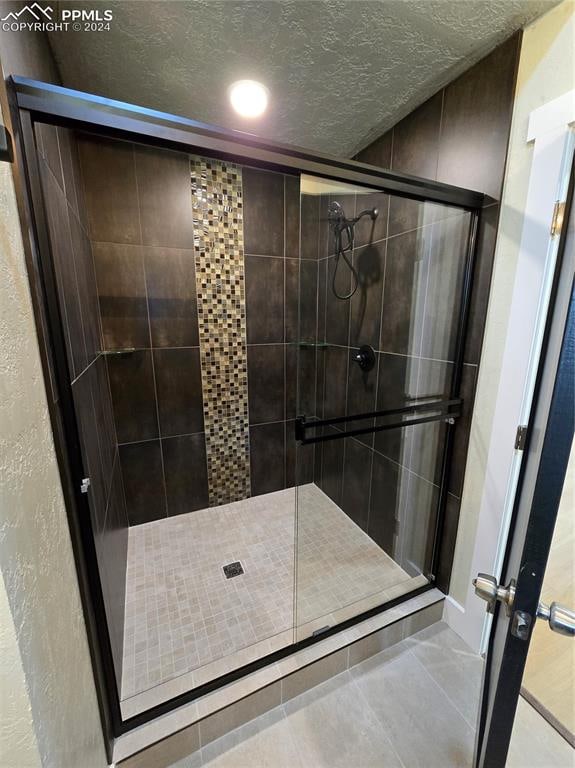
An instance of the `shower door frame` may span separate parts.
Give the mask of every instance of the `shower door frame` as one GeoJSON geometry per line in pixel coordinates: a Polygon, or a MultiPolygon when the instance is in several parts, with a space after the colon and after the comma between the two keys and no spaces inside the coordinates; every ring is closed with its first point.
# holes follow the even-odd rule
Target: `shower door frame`
{"type": "MultiPolygon", "coordinates": [[[[57,398],[47,397],[65,500],[103,726],[109,755],[113,738],[318,641],[435,587],[434,581],[343,622],[318,635],[293,644],[127,719],[122,718],[87,498],[80,490],[83,468],[78,427],[73,402],[49,236],[41,184],[34,130],[35,123],[46,123],[114,138],[275,170],[300,177],[302,173],[345,182],[402,197],[452,205],[470,213],[471,217],[460,306],[455,362],[449,399],[459,399],[477,245],[477,230],[485,195],[477,192],[291,146],[281,145],[247,133],[225,129],[172,115],[20,77],[12,77],[7,85],[13,136],[17,192],[21,201],[21,219],[37,330],[41,345],[45,384],[51,381],[57,398]]],[[[434,535],[432,574],[436,573],[441,556],[441,543],[454,434],[453,424],[448,424],[442,459],[442,477],[434,535]]]]}

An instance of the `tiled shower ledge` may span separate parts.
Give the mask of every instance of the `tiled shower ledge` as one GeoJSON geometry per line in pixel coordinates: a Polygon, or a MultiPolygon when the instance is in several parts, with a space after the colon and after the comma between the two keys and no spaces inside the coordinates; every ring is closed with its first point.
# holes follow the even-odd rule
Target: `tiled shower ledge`
{"type": "Polygon", "coordinates": [[[268,710],[377,653],[442,618],[444,594],[436,589],[432,589],[392,608],[290,655],[125,734],[115,741],[113,752],[114,762],[121,768],[163,768],[268,710]]]}

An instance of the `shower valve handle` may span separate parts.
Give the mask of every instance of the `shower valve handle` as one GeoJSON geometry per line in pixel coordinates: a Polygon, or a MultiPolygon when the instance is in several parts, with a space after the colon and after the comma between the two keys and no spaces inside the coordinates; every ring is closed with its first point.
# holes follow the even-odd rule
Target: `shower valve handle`
{"type": "Polygon", "coordinates": [[[368,372],[374,368],[376,360],[374,349],[369,345],[363,345],[353,357],[353,361],[355,361],[363,371],[368,372]]]}

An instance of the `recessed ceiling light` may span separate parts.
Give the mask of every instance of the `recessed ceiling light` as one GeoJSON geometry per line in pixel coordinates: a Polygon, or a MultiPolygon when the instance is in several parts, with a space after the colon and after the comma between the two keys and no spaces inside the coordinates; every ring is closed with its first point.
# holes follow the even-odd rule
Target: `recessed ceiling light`
{"type": "Polygon", "coordinates": [[[262,83],[252,80],[247,79],[238,81],[232,84],[229,89],[229,96],[233,109],[241,116],[247,118],[255,118],[261,116],[268,106],[269,91],[262,83]]]}

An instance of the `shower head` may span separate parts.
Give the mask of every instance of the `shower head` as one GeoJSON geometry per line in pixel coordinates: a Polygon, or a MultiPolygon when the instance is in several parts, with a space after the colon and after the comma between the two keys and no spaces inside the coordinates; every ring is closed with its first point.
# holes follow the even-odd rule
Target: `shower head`
{"type": "Polygon", "coordinates": [[[337,299],[348,300],[354,295],[359,285],[359,277],[356,267],[353,263],[353,254],[355,235],[355,226],[362,217],[367,216],[374,222],[379,213],[378,208],[366,209],[350,220],[345,215],[343,207],[338,201],[332,201],[328,207],[328,221],[333,230],[335,241],[335,265],[332,277],[332,291],[337,299]],[[345,294],[340,294],[336,287],[336,278],[340,256],[347,265],[352,275],[352,289],[345,294]],[[347,244],[342,240],[345,233],[347,244]]]}
{"type": "Polygon", "coordinates": [[[365,216],[369,216],[374,222],[379,213],[378,208],[367,209],[362,211],[356,216],[354,218],[348,219],[345,214],[343,207],[338,201],[331,201],[328,207],[328,220],[335,228],[340,229],[352,227],[362,218],[365,216]]]}
{"type": "Polygon", "coordinates": [[[328,207],[328,221],[336,227],[346,222],[347,221],[344,210],[341,204],[336,201],[332,201],[328,207]]]}

